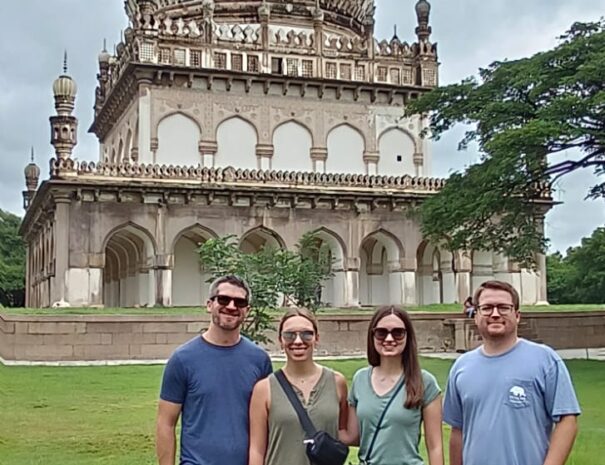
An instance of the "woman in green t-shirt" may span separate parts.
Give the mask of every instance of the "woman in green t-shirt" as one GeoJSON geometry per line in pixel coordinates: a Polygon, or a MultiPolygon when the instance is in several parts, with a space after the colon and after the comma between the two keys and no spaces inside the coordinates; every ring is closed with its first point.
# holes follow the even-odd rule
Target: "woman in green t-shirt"
{"type": "Polygon", "coordinates": [[[419,453],[420,428],[423,423],[429,465],[443,465],[441,392],[434,376],[420,368],[414,329],[408,314],[400,308],[393,306],[384,306],[376,311],[369,325],[367,340],[367,355],[370,366],[360,370],[355,374],[348,399],[350,405],[346,440],[353,445],[359,444],[359,462],[374,465],[425,465],[419,453]]]}

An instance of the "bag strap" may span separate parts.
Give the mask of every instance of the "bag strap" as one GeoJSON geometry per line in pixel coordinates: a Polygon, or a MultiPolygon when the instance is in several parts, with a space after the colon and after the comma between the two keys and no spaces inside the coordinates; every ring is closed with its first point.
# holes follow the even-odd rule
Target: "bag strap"
{"type": "Polygon", "coordinates": [[[379,431],[382,425],[382,423],[387,412],[393,401],[403,386],[404,382],[405,381],[401,380],[396,389],[390,398],[387,404],[383,410],[375,429],[374,433],[364,460],[364,463],[369,463],[368,460],[370,457],[373,450],[376,439],[379,431]]]}
{"type": "Polygon", "coordinates": [[[317,431],[307,413],[298,396],[295,392],[292,386],[281,369],[275,372],[275,376],[295,411],[304,430],[307,438],[311,438],[315,435],[317,431]]]}

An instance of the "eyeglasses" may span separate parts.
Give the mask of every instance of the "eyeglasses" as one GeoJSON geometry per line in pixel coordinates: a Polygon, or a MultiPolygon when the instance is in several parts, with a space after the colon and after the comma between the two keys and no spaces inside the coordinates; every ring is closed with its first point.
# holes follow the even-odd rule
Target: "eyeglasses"
{"type": "Polygon", "coordinates": [[[372,331],[374,338],[380,341],[384,341],[388,337],[389,333],[395,341],[399,341],[403,340],[406,336],[407,332],[405,328],[398,327],[398,328],[389,329],[385,328],[374,328],[372,331]]]}
{"type": "Polygon", "coordinates": [[[312,342],[315,336],[315,332],[311,330],[305,330],[301,331],[283,331],[280,336],[287,342],[293,342],[299,337],[303,342],[307,343],[312,342]]]}
{"type": "Polygon", "coordinates": [[[484,305],[479,305],[477,308],[479,313],[483,316],[491,316],[496,309],[500,315],[508,315],[514,310],[514,306],[509,304],[486,304],[484,305]]]}
{"type": "Polygon", "coordinates": [[[235,307],[240,308],[246,308],[249,304],[248,300],[244,298],[232,297],[224,295],[215,295],[209,299],[215,301],[222,306],[228,306],[232,302],[234,303],[235,307]]]}

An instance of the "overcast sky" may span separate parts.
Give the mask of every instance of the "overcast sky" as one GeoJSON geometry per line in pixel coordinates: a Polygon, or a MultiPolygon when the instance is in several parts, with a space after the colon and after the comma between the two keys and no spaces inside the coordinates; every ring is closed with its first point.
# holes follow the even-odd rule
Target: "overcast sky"
{"type": "MultiPolygon", "coordinates": [[[[95,160],[99,157],[96,137],[87,133],[92,121],[94,92],[98,68],[97,56],[106,37],[109,48],[119,41],[121,29],[127,26],[122,0],[21,0],[14,2],[0,0],[0,16],[3,20],[0,30],[0,208],[23,215],[21,193],[24,188],[23,168],[28,162],[31,145],[35,148],[36,161],[40,166],[44,177],[48,177],[48,161],[54,152],[49,142],[50,136],[48,117],[54,113],[51,85],[61,71],[64,48],[68,50],[70,75],[76,80],[79,88],[76,104],[76,115],[79,119],[79,143],[74,152],[76,158],[95,160]]],[[[439,43],[440,79],[442,84],[456,82],[498,59],[523,57],[554,46],[557,38],[575,21],[596,20],[605,13],[605,0],[432,0],[433,40],[439,43]]],[[[584,171],[568,176],[561,183],[555,198],[564,203],[553,209],[547,217],[547,236],[552,240],[551,250],[564,250],[579,243],[582,237],[590,235],[595,228],[605,224],[605,212],[603,201],[584,201],[588,187],[596,182],[592,172],[584,171]]],[[[392,37],[394,23],[398,28],[398,36],[403,40],[413,41],[416,22],[414,11],[415,0],[378,0],[376,36],[380,39],[392,37]]],[[[477,154],[471,151],[462,153],[455,151],[463,130],[455,130],[434,145],[433,176],[444,177],[476,160],[477,154]]]]}

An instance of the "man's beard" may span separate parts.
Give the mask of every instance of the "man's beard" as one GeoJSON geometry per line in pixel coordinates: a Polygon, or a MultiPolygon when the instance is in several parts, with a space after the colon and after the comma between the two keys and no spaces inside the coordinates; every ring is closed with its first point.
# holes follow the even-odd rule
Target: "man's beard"
{"type": "Polygon", "coordinates": [[[240,314],[230,316],[235,320],[231,323],[226,323],[221,321],[221,315],[229,315],[227,314],[221,314],[220,312],[217,314],[212,314],[212,320],[213,324],[221,328],[221,329],[230,331],[237,330],[241,325],[243,320],[240,314]]]}

